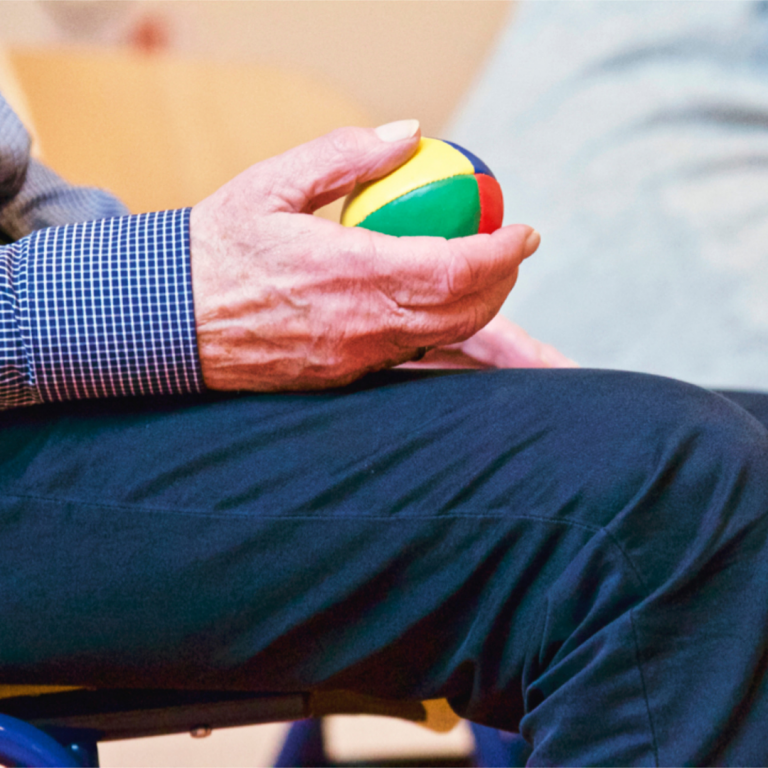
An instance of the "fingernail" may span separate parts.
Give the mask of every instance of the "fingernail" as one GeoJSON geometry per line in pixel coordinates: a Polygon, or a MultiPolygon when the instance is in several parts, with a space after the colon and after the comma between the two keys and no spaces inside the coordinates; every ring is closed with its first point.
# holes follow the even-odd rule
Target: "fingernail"
{"type": "Polygon", "coordinates": [[[535,252],[539,246],[541,241],[540,233],[534,229],[530,233],[526,239],[524,246],[524,253],[526,259],[535,252]]]}
{"type": "Polygon", "coordinates": [[[380,139],[385,142],[395,142],[409,139],[416,135],[419,128],[419,121],[414,118],[409,120],[403,120],[387,123],[376,128],[375,132],[380,139]]]}

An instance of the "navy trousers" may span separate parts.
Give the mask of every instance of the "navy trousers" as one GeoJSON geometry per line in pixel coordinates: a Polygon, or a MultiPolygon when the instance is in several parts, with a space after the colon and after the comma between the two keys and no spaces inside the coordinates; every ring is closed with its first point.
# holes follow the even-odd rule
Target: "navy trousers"
{"type": "MultiPolygon", "coordinates": [[[[323,393],[116,400],[19,409],[0,414],[0,682],[287,691],[337,687],[388,697],[448,698],[459,713],[482,724],[520,732],[533,746],[531,764],[768,764],[768,433],[760,422],[732,400],[679,382],[638,374],[580,370],[524,370],[440,375],[396,371],[373,376],[350,388],[323,393]]],[[[741,404],[765,415],[766,398],[742,396],[741,404]]]]}

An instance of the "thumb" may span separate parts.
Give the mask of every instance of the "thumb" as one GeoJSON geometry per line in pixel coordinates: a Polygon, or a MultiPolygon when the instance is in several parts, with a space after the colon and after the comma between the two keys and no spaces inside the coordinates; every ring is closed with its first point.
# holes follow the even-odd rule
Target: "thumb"
{"type": "Polygon", "coordinates": [[[254,166],[253,182],[259,189],[253,191],[273,210],[309,213],[351,192],[357,184],[379,178],[399,167],[415,153],[420,139],[419,121],[415,120],[404,120],[382,125],[375,129],[350,127],[338,129],[254,166]]]}

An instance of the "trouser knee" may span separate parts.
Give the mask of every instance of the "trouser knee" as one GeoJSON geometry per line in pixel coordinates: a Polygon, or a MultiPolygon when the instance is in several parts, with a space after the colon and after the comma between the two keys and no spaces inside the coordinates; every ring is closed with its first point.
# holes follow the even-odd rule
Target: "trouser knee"
{"type": "Polygon", "coordinates": [[[694,572],[729,547],[766,547],[762,538],[763,520],[768,512],[768,434],[762,425],[736,405],[719,395],[676,381],[654,377],[644,377],[642,396],[636,398],[632,410],[637,423],[636,433],[630,438],[635,455],[634,465],[623,468],[624,491],[631,489],[613,510],[605,528],[638,571],[639,577],[648,581],[648,588],[684,568],[694,572]]]}

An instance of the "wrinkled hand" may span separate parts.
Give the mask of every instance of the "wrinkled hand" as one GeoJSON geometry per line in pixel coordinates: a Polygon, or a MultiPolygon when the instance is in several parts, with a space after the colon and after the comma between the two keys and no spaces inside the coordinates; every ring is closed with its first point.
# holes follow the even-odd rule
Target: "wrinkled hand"
{"type": "Polygon", "coordinates": [[[578,364],[564,355],[552,345],[544,343],[532,337],[523,329],[501,315],[497,315],[484,327],[470,338],[457,344],[449,345],[429,351],[421,361],[406,363],[403,367],[448,368],[557,368],[578,367],[578,364]]]}
{"type": "Polygon", "coordinates": [[[310,215],[314,210],[352,191],[356,184],[385,175],[413,155],[419,141],[418,124],[407,121],[378,129],[344,128],[250,168],[193,208],[190,225],[192,277],[199,351],[205,384],[212,389],[268,391],[311,389],[347,384],[365,373],[411,360],[420,347],[434,347],[467,340],[493,318],[516,281],[519,264],[538,247],[539,235],[525,225],[506,226],[495,233],[445,241],[439,238],[396,238],[358,228],[350,228],[310,215]]]}

